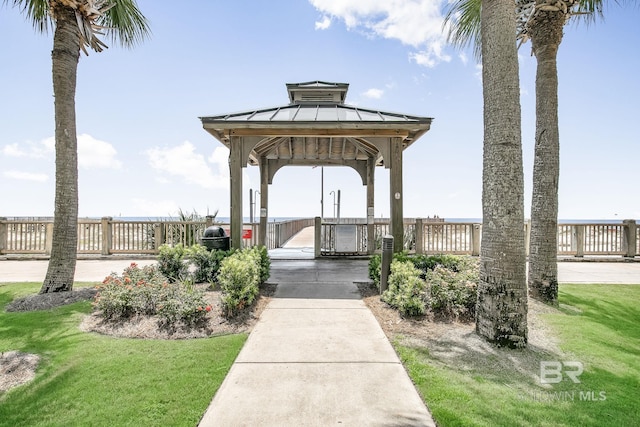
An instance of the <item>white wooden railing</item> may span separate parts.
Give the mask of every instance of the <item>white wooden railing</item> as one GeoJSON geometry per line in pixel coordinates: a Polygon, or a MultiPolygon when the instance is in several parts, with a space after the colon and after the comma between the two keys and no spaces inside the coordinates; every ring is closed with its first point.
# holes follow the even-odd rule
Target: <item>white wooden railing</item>
{"type": "MultiPolygon", "coordinates": [[[[200,242],[206,228],[214,223],[213,216],[204,221],[177,221],[172,220],[162,221],[122,220],[107,217],[100,219],[78,219],[78,254],[114,255],[119,254],[157,254],[161,245],[166,244],[172,245],[181,244],[189,246],[200,242]]],[[[26,219],[16,218],[12,219],[0,218],[0,255],[17,254],[49,255],[51,251],[53,224],[52,219],[26,219]]],[[[271,249],[279,247],[303,228],[313,224],[313,219],[300,219],[287,221],[267,223],[267,248],[271,249]]],[[[258,245],[258,224],[247,223],[243,227],[242,247],[248,247],[258,245]]],[[[230,224],[217,222],[214,224],[223,227],[229,235],[230,224]]]]}
{"type": "MultiPolygon", "coordinates": [[[[175,245],[179,243],[188,246],[199,242],[205,228],[213,224],[214,218],[209,216],[206,221],[127,221],[107,217],[100,219],[78,219],[78,253],[106,255],[121,254],[157,254],[161,244],[175,245]]],[[[634,220],[626,220],[620,223],[562,223],[558,225],[558,255],[579,257],[603,255],[628,257],[632,258],[640,255],[640,229],[634,220]]],[[[441,220],[415,218],[404,220],[404,248],[411,253],[480,255],[481,223],[446,222],[441,220]]],[[[47,255],[51,252],[52,219],[0,218],[0,255],[17,254],[34,254],[47,255]]],[[[287,221],[267,223],[267,249],[278,248],[302,229],[314,224],[314,218],[307,218],[287,221]]],[[[365,219],[351,218],[341,218],[340,225],[351,224],[355,247],[349,253],[364,255],[368,253],[367,225],[365,219]]],[[[322,255],[340,255],[336,247],[336,223],[329,220],[322,223],[320,247],[322,255]]],[[[374,252],[380,251],[383,236],[389,233],[389,219],[374,219],[374,252]]],[[[258,224],[244,224],[243,247],[258,245],[258,224]]],[[[215,223],[226,229],[228,233],[230,227],[228,223],[215,223]]],[[[524,230],[528,234],[529,226],[527,222],[524,230]]]]}

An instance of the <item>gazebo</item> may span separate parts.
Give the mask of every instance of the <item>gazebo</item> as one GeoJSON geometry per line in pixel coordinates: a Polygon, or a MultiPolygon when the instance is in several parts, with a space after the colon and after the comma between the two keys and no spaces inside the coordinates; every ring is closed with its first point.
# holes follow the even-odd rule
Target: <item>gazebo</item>
{"type": "Polygon", "coordinates": [[[284,166],[347,166],[352,168],[360,175],[363,185],[367,186],[367,247],[370,254],[374,247],[373,235],[375,166],[381,166],[390,169],[390,209],[391,233],[394,237],[394,252],[401,251],[403,246],[403,186],[402,163],[403,151],[430,129],[432,118],[387,112],[347,105],[345,100],[349,84],[318,81],[286,84],[290,103],[283,106],[212,116],[200,117],[204,129],[230,149],[230,196],[231,246],[240,249],[243,223],[242,190],[242,169],[248,165],[260,166],[260,221],[258,231],[258,243],[265,245],[268,214],[268,189],[277,171],[284,166]]]}

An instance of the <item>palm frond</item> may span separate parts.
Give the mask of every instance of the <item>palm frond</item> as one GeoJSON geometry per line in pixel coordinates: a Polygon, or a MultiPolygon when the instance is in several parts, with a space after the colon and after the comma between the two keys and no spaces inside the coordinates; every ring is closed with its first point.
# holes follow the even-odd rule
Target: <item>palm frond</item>
{"type": "Polygon", "coordinates": [[[448,6],[444,19],[443,26],[447,33],[447,41],[459,48],[464,48],[473,45],[474,55],[478,60],[481,56],[480,31],[480,16],[481,0],[456,0],[448,6]]]}
{"type": "Polygon", "coordinates": [[[19,8],[29,21],[31,21],[34,27],[38,32],[47,33],[50,27],[54,27],[50,13],[49,1],[45,0],[3,0],[3,4],[8,4],[12,3],[14,8],[15,7],[19,8]]]}
{"type": "Polygon", "coordinates": [[[139,9],[135,0],[111,0],[96,21],[95,24],[103,28],[110,37],[113,42],[118,42],[125,47],[133,47],[137,44],[145,40],[151,33],[148,22],[139,9]]]}

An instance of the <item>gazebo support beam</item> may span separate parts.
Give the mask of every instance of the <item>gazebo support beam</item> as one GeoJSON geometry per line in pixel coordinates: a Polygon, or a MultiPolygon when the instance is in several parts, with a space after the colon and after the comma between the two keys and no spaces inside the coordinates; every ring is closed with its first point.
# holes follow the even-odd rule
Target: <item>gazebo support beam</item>
{"type": "Polygon", "coordinates": [[[390,138],[390,195],[391,232],[394,238],[394,253],[403,251],[404,235],[403,200],[403,182],[402,178],[403,172],[403,165],[402,152],[403,154],[402,138],[390,138]]]}
{"type": "Polygon", "coordinates": [[[237,249],[241,249],[241,244],[243,223],[242,189],[243,188],[242,177],[243,158],[242,142],[240,137],[232,137],[230,145],[229,165],[230,169],[230,215],[231,247],[237,249]]]}
{"type": "Polygon", "coordinates": [[[268,212],[267,210],[268,204],[269,172],[268,167],[268,161],[263,155],[260,159],[260,198],[259,231],[259,244],[266,247],[267,245],[267,230],[268,212]]]}
{"type": "Polygon", "coordinates": [[[374,218],[375,212],[374,208],[375,180],[375,159],[371,156],[367,162],[367,183],[366,181],[367,189],[367,253],[370,255],[374,254],[375,248],[375,233],[374,218]]]}

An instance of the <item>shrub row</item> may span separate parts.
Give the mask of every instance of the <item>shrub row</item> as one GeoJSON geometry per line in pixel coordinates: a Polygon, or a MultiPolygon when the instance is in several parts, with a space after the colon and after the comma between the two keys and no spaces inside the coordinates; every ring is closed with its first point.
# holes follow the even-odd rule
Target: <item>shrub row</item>
{"type": "Polygon", "coordinates": [[[234,251],[233,249],[228,251],[216,250],[209,251],[205,246],[198,244],[189,247],[185,247],[181,244],[171,246],[167,244],[160,246],[157,258],[159,270],[171,282],[175,282],[189,280],[199,283],[206,282],[213,284],[217,282],[217,274],[222,260],[231,255],[234,251]]]}
{"type": "Polygon", "coordinates": [[[121,275],[114,273],[106,277],[102,284],[97,287],[99,291],[94,300],[94,307],[101,311],[103,317],[110,320],[123,320],[136,315],[158,315],[164,324],[174,326],[181,323],[190,327],[196,326],[205,320],[207,312],[211,311],[212,307],[207,303],[204,297],[204,292],[182,283],[169,283],[156,266],[147,266],[140,268],[136,263],[132,263],[121,275]]]}
{"type": "MultiPolygon", "coordinates": [[[[388,288],[380,298],[406,316],[419,316],[430,312],[435,316],[449,319],[470,320],[474,319],[479,270],[477,260],[470,257],[466,257],[450,255],[435,255],[429,256],[423,255],[409,256],[405,251],[394,255],[388,280],[388,288]]],[[[369,260],[369,276],[380,290],[381,255],[376,255],[369,260]]]]}
{"type": "Polygon", "coordinates": [[[210,251],[202,245],[194,245],[188,248],[178,245],[171,247],[164,244],[160,249],[158,260],[160,271],[172,281],[180,281],[190,280],[197,282],[206,282],[219,285],[222,292],[222,303],[224,312],[227,317],[232,317],[238,314],[242,309],[251,305],[259,292],[259,285],[268,279],[270,275],[270,260],[266,246],[257,246],[239,251],[235,250],[226,251],[216,250],[210,251]]]}
{"type": "Polygon", "coordinates": [[[256,247],[239,251],[209,251],[199,244],[187,249],[179,245],[175,247],[163,247],[158,258],[158,264],[141,268],[134,262],[119,275],[115,272],[105,278],[94,301],[94,306],[106,320],[122,320],[138,315],[158,315],[161,323],[171,326],[184,325],[192,328],[202,323],[213,307],[206,302],[204,292],[194,286],[194,282],[217,282],[221,285],[223,313],[229,317],[236,315],[244,308],[252,304],[259,292],[259,284],[265,281],[270,275],[270,261],[266,247],[256,247]]]}

